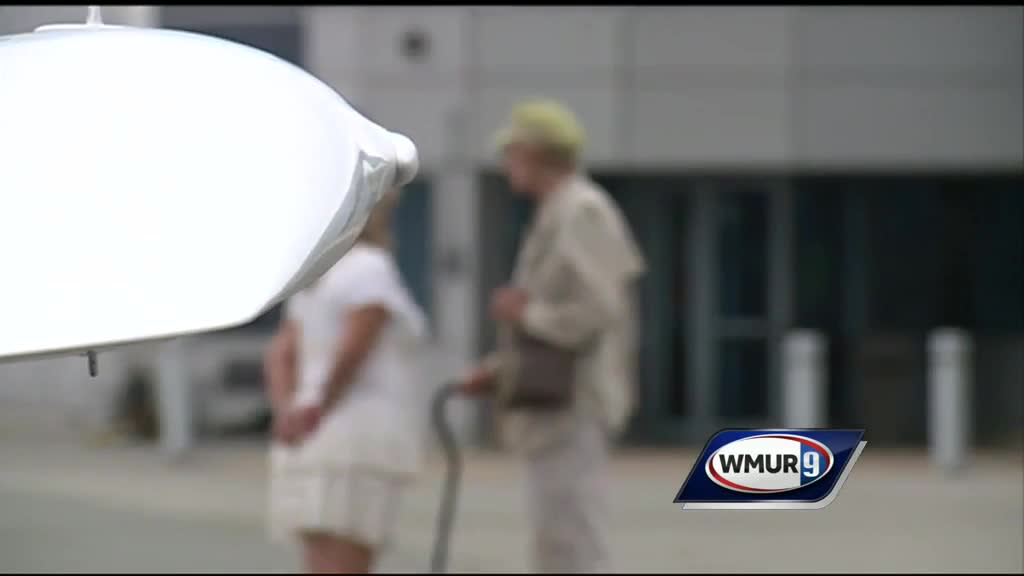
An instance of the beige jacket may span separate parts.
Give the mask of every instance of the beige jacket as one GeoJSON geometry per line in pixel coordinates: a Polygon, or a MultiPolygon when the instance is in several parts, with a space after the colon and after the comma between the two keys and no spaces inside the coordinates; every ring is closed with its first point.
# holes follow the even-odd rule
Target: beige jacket
{"type": "MultiPolygon", "coordinates": [[[[539,206],[519,250],[512,283],[527,292],[528,300],[522,327],[532,335],[555,344],[576,348],[579,352],[576,369],[575,409],[597,416],[611,435],[621,431],[633,411],[635,400],[635,282],[644,270],[643,258],[620,211],[604,190],[584,175],[575,175],[561,188],[539,206]]],[[[499,413],[499,423],[507,443],[527,447],[542,445],[571,416],[521,412],[499,413]]],[[[507,387],[516,368],[517,356],[508,326],[499,326],[497,350],[486,360],[499,374],[499,387],[507,387]]]]}

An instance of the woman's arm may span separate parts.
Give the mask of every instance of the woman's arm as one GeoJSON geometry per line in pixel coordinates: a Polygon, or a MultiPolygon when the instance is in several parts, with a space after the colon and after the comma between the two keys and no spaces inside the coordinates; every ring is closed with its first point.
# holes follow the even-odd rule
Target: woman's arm
{"type": "Polygon", "coordinates": [[[267,390],[273,413],[277,416],[283,415],[289,410],[293,393],[296,387],[297,371],[298,328],[294,321],[285,318],[264,352],[264,371],[267,390]]]}
{"type": "Polygon", "coordinates": [[[390,311],[384,306],[373,304],[352,309],[347,314],[346,320],[347,328],[339,343],[321,406],[321,413],[327,413],[343,394],[377,343],[380,333],[390,319],[390,311]]]}

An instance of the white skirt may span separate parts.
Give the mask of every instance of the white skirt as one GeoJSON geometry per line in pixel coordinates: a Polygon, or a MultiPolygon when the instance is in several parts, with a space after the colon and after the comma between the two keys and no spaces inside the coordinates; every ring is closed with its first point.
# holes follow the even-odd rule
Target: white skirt
{"type": "Polygon", "coordinates": [[[271,538],[275,540],[294,538],[305,532],[326,533],[353,540],[376,550],[382,549],[390,543],[397,520],[399,497],[409,479],[401,475],[360,468],[296,468],[285,466],[271,466],[269,525],[271,538]]]}

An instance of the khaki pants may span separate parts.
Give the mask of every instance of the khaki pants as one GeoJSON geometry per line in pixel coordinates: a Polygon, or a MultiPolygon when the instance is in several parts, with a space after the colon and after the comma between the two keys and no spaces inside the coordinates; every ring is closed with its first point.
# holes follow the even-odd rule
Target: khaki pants
{"type": "Polygon", "coordinates": [[[554,437],[542,447],[526,454],[527,495],[531,527],[531,561],[533,570],[539,572],[600,572],[609,570],[606,537],[607,509],[608,439],[596,416],[577,413],[572,416],[571,425],[558,428],[554,437]]]}

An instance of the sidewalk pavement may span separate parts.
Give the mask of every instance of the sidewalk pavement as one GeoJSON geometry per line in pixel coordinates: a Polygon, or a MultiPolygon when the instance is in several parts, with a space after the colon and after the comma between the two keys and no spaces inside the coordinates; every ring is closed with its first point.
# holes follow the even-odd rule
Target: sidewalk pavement
{"type": "MultiPolygon", "coordinates": [[[[1024,462],[1018,454],[980,454],[962,475],[947,478],[929,466],[923,453],[876,451],[869,445],[834,504],[820,511],[685,511],[671,502],[697,454],[693,449],[631,450],[619,453],[613,461],[612,554],[617,569],[627,572],[857,572],[1021,572],[1024,568],[1024,462]]],[[[168,462],[149,446],[95,447],[64,439],[27,439],[0,435],[0,572],[74,571],[287,572],[299,567],[294,548],[267,543],[264,530],[266,476],[264,446],[258,441],[222,441],[204,445],[184,461],[168,462]]],[[[467,456],[450,558],[453,571],[528,571],[521,470],[510,456],[475,451],[467,456]]],[[[385,555],[380,571],[427,571],[443,474],[441,459],[433,457],[421,480],[404,498],[396,546],[385,555]]]]}

